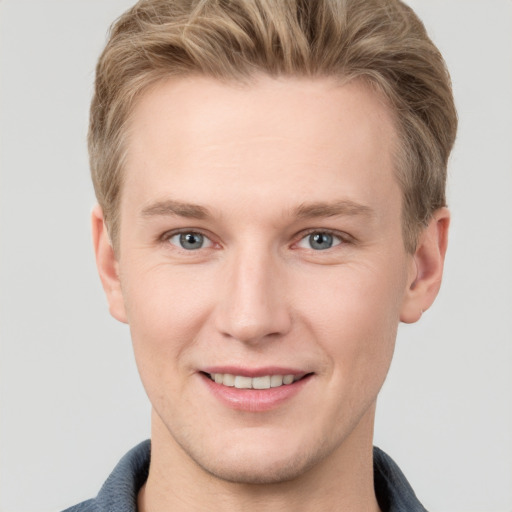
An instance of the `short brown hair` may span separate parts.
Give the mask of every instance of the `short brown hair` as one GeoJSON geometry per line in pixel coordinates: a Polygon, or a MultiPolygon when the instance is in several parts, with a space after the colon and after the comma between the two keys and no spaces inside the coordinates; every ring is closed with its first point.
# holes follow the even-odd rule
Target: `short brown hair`
{"type": "Polygon", "coordinates": [[[441,54],[429,38],[422,23],[410,8],[398,0],[141,0],[117,20],[111,28],[110,37],[97,65],[94,97],[92,101],[88,142],[92,177],[97,198],[102,208],[113,244],[117,247],[119,224],[119,204],[123,178],[124,128],[137,100],[150,85],[171,76],[200,74],[223,80],[246,80],[262,72],[272,76],[338,77],[346,80],[362,78],[385,95],[394,115],[400,141],[396,171],[403,195],[403,233],[406,250],[414,252],[418,234],[436,209],[444,206],[447,161],[455,139],[457,120],[449,75],[441,54]]]}

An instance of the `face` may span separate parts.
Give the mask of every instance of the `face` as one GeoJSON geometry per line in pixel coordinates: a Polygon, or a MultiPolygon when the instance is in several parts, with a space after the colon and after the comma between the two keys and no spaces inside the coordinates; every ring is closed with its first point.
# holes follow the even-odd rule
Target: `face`
{"type": "Polygon", "coordinates": [[[274,79],[262,77],[249,86],[223,84],[207,78],[193,77],[163,82],[144,95],[130,120],[125,180],[122,191],[119,253],[114,265],[120,281],[120,299],[110,298],[112,314],[130,325],[137,364],[154,412],[153,442],[163,442],[188,463],[228,481],[269,482],[290,479],[340,456],[353,439],[370,443],[375,401],[391,360],[398,323],[415,270],[413,257],[404,250],[401,226],[401,192],[394,178],[392,149],[397,135],[385,103],[362,83],[337,84],[327,79],[274,79]]]}

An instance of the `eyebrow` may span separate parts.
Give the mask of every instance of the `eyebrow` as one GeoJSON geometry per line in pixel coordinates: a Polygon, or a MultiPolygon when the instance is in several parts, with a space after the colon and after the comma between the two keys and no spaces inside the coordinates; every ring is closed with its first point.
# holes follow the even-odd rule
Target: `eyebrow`
{"type": "Polygon", "coordinates": [[[204,219],[210,216],[209,210],[201,205],[191,204],[173,200],[166,200],[162,201],[159,201],[144,208],[141,213],[142,217],[165,216],[177,216],[194,219],[204,219]]]}
{"type": "MultiPolygon", "coordinates": [[[[340,200],[332,202],[323,202],[303,203],[296,208],[293,212],[293,216],[301,219],[327,217],[342,216],[364,216],[369,218],[374,217],[375,213],[370,207],[350,200],[340,200]]],[[[141,213],[143,217],[166,216],[178,216],[193,219],[203,220],[211,216],[210,212],[206,207],[196,204],[186,203],[170,199],[156,202],[144,208],[141,213]]]]}
{"type": "Polygon", "coordinates": [[[370,218],[375,216],[374,210],[367,206],[350,200],[342,200],[328,203],[321,202],[307,203],[302,203],[295,211],[295,215],[299,218],[316,218],[323,217],[346,216],[362,216],[370,218]]]}

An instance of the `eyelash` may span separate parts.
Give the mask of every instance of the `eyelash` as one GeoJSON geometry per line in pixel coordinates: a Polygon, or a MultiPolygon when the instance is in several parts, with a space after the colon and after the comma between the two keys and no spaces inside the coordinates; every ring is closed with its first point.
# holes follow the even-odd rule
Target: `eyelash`
{"type": "MultiPolygon", "coordinates": [[[[210,242],[213,246],[215,243],[212,239],[212,237],[206,234],[200,230],[194,229],[182,229],[180,230],[170,231],[163,234],[159,239],[163,243],[169,244],[173,245],[176,249],[184,251],[189,253],[192,252],[196,252],[193,250],[188,250],[175,244],[171,244],[171,239],[177,236],[182,235],[199,235],[210,242]]],[[[202,247],[196,250],[210,248],[212,247],[202,247]]]]}
{"type": "MultiPolygon", "coordinates": [[[[297,236],[291,246],[296,246],[310,236],[315,234],[328,235],[340,241],[325,249],[321,249],[305,248],[316,252],[323,252],[338,246],[346,244],[354,243],[354,239],[345,233],[327,229],[322,229],[314,228],[301,233],[297,236]]],[[[188,229],[181,229],[181,230],[166,232],[158,239],[163,243],[170,244],[174,246],[177,249],[190,253],[196,251],[192,249],[186,249],[170,242],[172,238],[181,235],[191,234],[194,235],[199,235],[210,242],[211,245],[215,245],[215,243],[210,236],[200,230],[188,229]]],[[[201,247],[195,250],[204,249],[209,249],[213,247],[201,247]]]]}
{"type": "Polygon", "coordinates": [[[297,245],[312,235],[316,234],[327,235],[339,240],[339,242],[328,248],[323,250],[315,250],[310,248],[309,250],[313,250],[315,252],[321,252],[326,251],[340,245],[349,243],[353,243],[354,240],[347,234],[342,232],[337,231],[328,229],[322,229],[314,228],[300,234],[297,238],[297,241],[292,245],[297,245]]]}

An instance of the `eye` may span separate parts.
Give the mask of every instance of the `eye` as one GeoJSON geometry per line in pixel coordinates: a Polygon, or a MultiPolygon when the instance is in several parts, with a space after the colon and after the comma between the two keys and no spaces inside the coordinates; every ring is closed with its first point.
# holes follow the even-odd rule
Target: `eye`
{"type": "Polygon", "coordinates": [[[180,248],[188,251],[192,251],[200,249],[212,247],[213,245],[212,241],[201,233],[190,231],[192,232],[183,232],[175,234],[169,237],[168,240],[170,243],[180,248]]]}
{"type": "Polygon", "coordinates": [[[318,251],[325,250],[329,249],[342,243],[342,239],[340,237],[328,232],[322,231],[318,231],[312,233],[301,239],[297,245],[302,248],[311,249],[318,251]]]}

